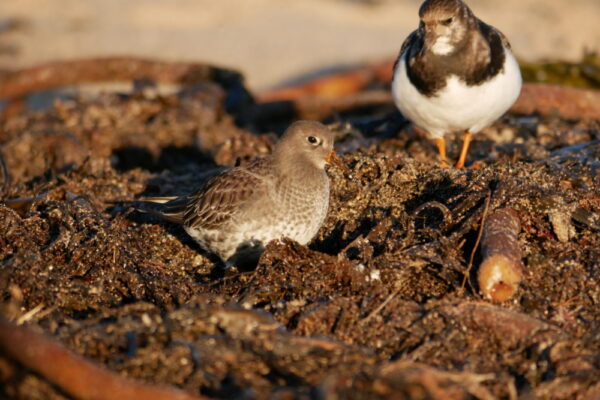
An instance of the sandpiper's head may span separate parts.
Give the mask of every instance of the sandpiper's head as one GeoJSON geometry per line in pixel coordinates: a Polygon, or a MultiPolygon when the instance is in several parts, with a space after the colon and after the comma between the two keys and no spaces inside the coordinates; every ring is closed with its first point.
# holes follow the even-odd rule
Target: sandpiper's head
{"type": "Polygon", "coordinates": [[[467,35],[467,31],[473,19],[473,14],[466,4],[459,0],[426,0],[419,9],[420,22],[419,29],[425,34],[425,45],[433,54],[442,56],[451,54],[455,52],[467,35]]]}
{"type": "Polygon", "coordinates": [[[298,121],[290,125],[284,133],[277,145],[274,152],[275,156],[283,162],[294,159],[300,159],[316,168],[323,169],[327,163],[331,163],[337,157],[333,149],[334,139],[334,133],[324,125],[316,121],[298,121]]]}

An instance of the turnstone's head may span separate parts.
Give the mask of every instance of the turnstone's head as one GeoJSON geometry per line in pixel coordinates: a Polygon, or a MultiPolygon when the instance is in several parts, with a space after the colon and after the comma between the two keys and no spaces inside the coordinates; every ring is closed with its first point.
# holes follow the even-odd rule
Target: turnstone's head
{"type": "Polygon", "coordinates": [[[467,36],[467,32],[471,25],[474,18],[473,14],[466,4],[459,0],[426,0],[422,5],[419,11],[420,20],[420,24],[419,28],[425,36],[425,47],[434,54],[442,56],[454,53],[467,36]]]}
{"type": "Polygon", "coordinates": [[[340,162],[333,149],[334,137],[334,133],[321,123],[314,121],[297,121],[291,125],[284,133],[277,145],[274,151],[275,157],[282,163],[292,166],[307,166],[311,165],[319,169],[323,169],[327,163],[340,162]]]}

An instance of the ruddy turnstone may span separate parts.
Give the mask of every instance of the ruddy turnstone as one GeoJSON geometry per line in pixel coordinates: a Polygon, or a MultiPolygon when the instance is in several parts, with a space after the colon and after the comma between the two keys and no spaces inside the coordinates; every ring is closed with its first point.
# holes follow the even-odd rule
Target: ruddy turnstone
{"type": "Polygon", "coordinates": [[[394,68],[392,92],[395,103],[403,115],[409,119],[417,126],[427,131],[431,138],[435,139],[440,155],[442,166],[446,166],[445,135],[453,132],[464,131],[464,141],[456,167],[463,168],[472,135],[490,125],[504,113],[516,100],[520,92],[522,81],[518,64],[510,49],[510,44],[501,32],[478,19],[466,4],[459,0],[426,0],[419,9],[420,23],[418,29],[411,33],[404,42],[394,68]]]}
{"type": "Polygon", "coordinates": [[[160,211],[145,210],[159,215],[169,221],[181,224],[187,233],[204,249],[217,255],[228,265],[247,265],[255,263],[269,241],[286,237],[305,245],[315,236],[326,216],[329,202],[330,182],[325,170],[326,163],[338,163],[345,168],[333,149],[334,135],[326,126],[314,121],[299,121],[292,124],[284,133],[270,156],[252,161],[246,165],[234,167],[208,180],[206,184],[190,196],[175,198],[161,198],[169,201],[163,204],[160,211]]]}

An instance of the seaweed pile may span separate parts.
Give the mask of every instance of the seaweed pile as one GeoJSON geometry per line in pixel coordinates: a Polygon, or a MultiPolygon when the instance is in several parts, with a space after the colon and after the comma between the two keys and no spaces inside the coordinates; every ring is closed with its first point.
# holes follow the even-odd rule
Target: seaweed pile
{"type": "MultiPolygon", "coordinates": [[[[463,170],[439,168],[435,147],[406,124],[390,105],[352,109],[322,118],[337,131],[337,148],[349,171],[330,169],[333,185],[329,215],[315,240],[308,247],[286,240],[270,243],[254,271],[226,270],[176,226],[137,212],[127,203],[141,196],[185,194],[217,169],[267,153],[290,119],[252,119],[250,100],[239,101],[239,88],[208,80],[169,95],[148,85],[128,93],[110,92],[59,100],[48,110],[7,115],[0,123],[0,150],[4,166],[0,207],[0,289],[3,318],[54,339],[78,355],[130,379],[182,389],[191,395],[215,398],[520,398],[592,399],[600,396],[600,127],[596,119],[565,120],[555,115],[509,115],[476,137],[470,150],[471,167],[463,170]],[[504,208],[514,209],[522,225],[517,239],[523,254],[523,280],[513,299],[496,305],[482,297],[475,274],[482,257],[477,248],[485,215],[504,208]]],[[[77,399],[77,395],[46,376],[42,364],[53,364],[51,359],[36,359],[37,366],[18,361],[5,349],[0,351],[0,394],[17,399],[77,399]]],[[[460,140],[450,140],[449,157],[456,157],[460,140]]]]}

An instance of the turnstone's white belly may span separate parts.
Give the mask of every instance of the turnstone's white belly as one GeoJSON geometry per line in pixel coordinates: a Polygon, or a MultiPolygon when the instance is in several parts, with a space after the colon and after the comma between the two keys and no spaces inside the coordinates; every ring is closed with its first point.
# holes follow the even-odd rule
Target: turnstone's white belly
{"type": "Polygon", "coordinates": [[[452,74],[448,79],[445,87],[430,97],[424,95],[417,90],[408,77],[406,67],[406,51],[397,65],[392,84],[392,92],[395,103],[404,116],[411,120],[416,125],[426,130],[432,138],[439,138],[450,132],[461,131],[467,131],[475,133],[490,125],[510,108],[519,95],[522,83],[518,63],[510,51],[504,48],[505,56],[505,63],[502,71],[492,78],[478,85],[469,86],[452,74]]]}

